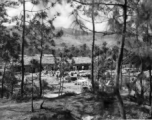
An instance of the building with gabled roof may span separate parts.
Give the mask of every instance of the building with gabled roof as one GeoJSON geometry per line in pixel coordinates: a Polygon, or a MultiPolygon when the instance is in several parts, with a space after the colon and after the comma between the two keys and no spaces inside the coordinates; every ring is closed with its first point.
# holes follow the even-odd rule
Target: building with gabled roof
{"type": "Polygon", "coordinates": [[[73,59],[75,63],[74,62],[74,67],[78,70],[89,70],[90,68],[91,62],[91,58],[89,57],[73,57],[73,59]]]}
{"type": "MultiPolygon", "coordinates": [[[[76,70],[89,70],[90,68],[91,62],[91,58],[87,57],[73,57],[72,59],[68,59],[69,63],[72,63],[73,60],[74,64],[73,62],[73,68],[76,70]]],[[[44,54],[42,58],[42,64],[44,69],[50,71],[50,70],[54,70],[56,60],[55,62],[55,60],[54,56],[51,54],[44,54]]],[[[27,72],[31,71],[31,68],[30,61],[33,59],[37,60],[39,63],[40,59],[40,55],[38,54],[33,55],[35,56],[29,56],[25,55],[24,58],[25,71],[27,72]]],[[[60,59],[60,57],[55,57],[58,59],[60,59]]]]}

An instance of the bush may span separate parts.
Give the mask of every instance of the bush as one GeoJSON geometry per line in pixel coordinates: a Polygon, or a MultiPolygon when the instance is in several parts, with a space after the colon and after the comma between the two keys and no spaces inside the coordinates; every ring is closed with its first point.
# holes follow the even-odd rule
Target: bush
{"type": "Polygon", "coordinates": [[[103,100],[104,108],[112,108],[113,104],[114,106],[115,98],[114,93],[109,93],[102,91],[101,91],[97,93],[97,100],[101,101],[102,100],[103,100]]]}
{"type": "Polygon", "coordinates": [[[59,110],[61,111],[56,111],[56,113],[54,113],[54,115],[49,114],[45,113],[41,114],[43,113],[40,114],[37,114],[33,116],[32,116],[30,120],[75,120],[72,116],[71,112],[68,110],[59,110]]]}
{"type": "Polygon", "coordinates": [[[88,87],[82,87],[81,91],[84,92],[89,92],[90,91],[88,87]]]}
{"type": "MultiPolygon", "coordinates": [[[[10,94],[10,93],[9,89],[4,86],[3,91],[3,97],[9,98],[10,94]]],[[[1,87],[0,90],[0,94],[1,96],[2,89],[1,87]]]]}
{"type": "MultiPolygon", "coordinates": [[[[21,91],[19,90],[15,92],[14,93],[11,98],[12,99],[17,101],[18,102],[23,101],[21,100],[27,101],[31,99],[32,90],[32,86],[30,85],[25,85],[24,88],[24,94],[22,98],[21,95],[21,91]]],[[[39,96],[39,86],[38,88],[35,84],[33,87],[34,98],[39,96]]]]}
{"type": "Polygon", "coordinates": [[[74,92],[65,92],[64,96],[75,96],[77,94],[74,92]]]}
{"type": "Polygon", "coordinates": [[[20,91],[19,91],[15,93],[14,93],[11,98],[12,100],[21,101],[22,100],[20,91]]]}
{"type": "Polygon", "coordinates": [[[99,91],[99,83],[100,82],[96,81],[94,83],[95,90],[98,91],[99,91]]]}

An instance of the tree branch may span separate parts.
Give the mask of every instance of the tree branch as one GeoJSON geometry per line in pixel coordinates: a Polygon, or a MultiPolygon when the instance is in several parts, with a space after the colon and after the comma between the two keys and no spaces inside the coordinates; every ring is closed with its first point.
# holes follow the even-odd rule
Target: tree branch
{"type": "MultiPolygon", "coordinates": [[[[124,5],[123,4],[119,4],[109,3],[97,2],[93,3],[97,5],[103,4],[102,5],[115,6],[124,7],[124,5]]],[[[83,5],[92,5],[92,3],[87,3],[76,0],[72,0],[75,2],[79,3],[83,5]]]]}

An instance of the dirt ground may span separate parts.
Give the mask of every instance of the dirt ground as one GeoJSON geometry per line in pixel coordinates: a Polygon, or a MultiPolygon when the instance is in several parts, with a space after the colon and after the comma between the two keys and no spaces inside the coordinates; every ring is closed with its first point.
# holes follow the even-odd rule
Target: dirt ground
{"type": "MultiPolygon", "coordinates": [[[[110,119],[120,119],[120,117],[117,102],[115,99],[111,104],[110,99],[105,102],[105,98],[104,100],[102,95],[100,99],[97,96],[90,93],[81,93],[80,95],[81,90],[81,86],[77,85],[73,82],[69,83],[64,83],[64,87],[63,91],[66,92],[71,92],[80,93],[77,95],[69,96],[65,96],[54,98],[46,98],[38,100],[34,100],[34,106],[35,112],[31,113],[31,103],[30,101],[26,102],[18,103],[16,101],[5,99],[0,99],[0,120],[47,120],[48,117],[49,119],[50,120],[57,120],[57,119],[51,117],[60,114],[65,111],[69,111],[72,116],[72,117],[68,119],[66,118],[65,120],[75,120],[75,119],[80,120],[91,120],[93,117],[93,120],[110,119]],[[44,109],[40,109],[40,104],[41,104],[44,99],[44,103],[43,105],[44,109]]],[[[132,102],[123,98],[128,120],[129,119],[144,119],[148,117],[149,115],[149,109],[146,108],[142,106],[140,106],[136,103],[132,102]]],[[[48,77],[44,78],[49,84],[50,85],[54,84],[58,84],[58,81],[53,77],[48,77]]],[[[128,94],[127,91],[121,91],[121,95],[125,96],[128,94]]],[[[58,90],[58,88],[54,91],[50,91],[49,93],[53,93],[58,90]]],[[[62,116],[58,120],[64,120],[62,117],[63,117],[63,115],[59,115],[62,116]]]]}
{"type": "MultiPolygon", "coordinates": [[[[106,104],[103,99],[96,98],[95,96],[89,93],[83,93],[85,94],[81,94],[73,96],[65,96],[57,98],[49,98],[51,99],[46,98],[44,101],[43,107],[46,109],[39,109],[42,100],[38,100],[34,102],[34,107],[35,111],[36,112],[32,113],[30,108],[31,104],[29,100],[29,102],[19,103],[13,102],[15,101],[1,99],[0,102],[0,120],[48,120],[46,118],[42,119],[42,116],[46,116],[50,118],[58,112],[60,111],[67,110],[72,114],[73,118],[77,118],[79,120],[89,120],[84,118],[89,116],[94,118],[92,119],[94,120],[107,119],[120,119],[119,111],[118,109],[117,102],[106,104]]],[[[145,108],[140,106],[135,103],[124,100],[124,104],[126,109],[127,117],[129,119],[142,119],[147,117],[149,112],[149,110],[145,108]]],[[[63,120],[65,119],[59,119],[59,120],[63,120]]],[[[53,119],[51,120],[55,120],[57,119],[53,119]]]]}

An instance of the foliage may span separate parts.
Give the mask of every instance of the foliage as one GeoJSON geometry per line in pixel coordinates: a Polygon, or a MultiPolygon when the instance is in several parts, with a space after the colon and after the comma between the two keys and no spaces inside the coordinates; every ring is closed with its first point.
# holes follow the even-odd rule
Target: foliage
{"type": "MultiPolygon", "coordinates": [[[[25,98],[27,98],[31,97],[32,89],[32,88],[31,84],[25,84],[24,86],[25,94],[25,98]]],[[[39,89],[35,84],[33,87],[33,92],[35,97],[38,97],[39,95],[39,89]]]]}
{"type": "Polygon", "coordinates": [[[115,69],[115,62],[116,62],[116,59],[117,57],[116,56],[118,56],[118,48],[115,45],[114,47],[110,48],[107,47],[107,43],[105,41],[102,46],[101,49],[100,48],[98,48],[99,50],[98,52],[99,52],[99,55],[98,56],[96,56],[96,60],[95,60],[95,70],[96,72],[95,72],[96,74],[95,74],[95,77],[96,79],[105,80],[108,79],[108,77],[110,78],[111,74],[109,72],[110,72],[110,70],[112,71],[113,70],[115,69]],[[107,76],[107,73],[109,73],[110,74],[110,76],[107,76]],[[109,70],[109,72],[107,72],[109,70]]]}
{"type": "Polygon", "coordinates": [[[6,7],[9,7],[14,5],[15,7],[17,4],[17,2],[5,1],[7,2],[4,2],[0,3],[0,10],[1,8],[0,12],[1,16],[0,23],[0,49],[1,53],[0,55],[3,59],[3,60],[8,62],[8,60],[9,62],[11,58],[13,58],[17,59],[18,57],[19,52],[20,48],[20,46],[18,42],[19,38],[19,35],[5,27],[4,24],[4,23],[8,22],[8,17],[6,16],[8,16],[6,11],[6,7]]]}
{"type": "Polygon", "coordinates": [[[62,96],[75,96],[77,94],[74,92],[64,92],[66,93],[62,96]]]}
{"type": "Polygon", "coordinates": [[[13,100],[17,100],[15,101],[20,102],[22,100],[20,92],[16,92],[12,95],[11,99],[13,100]]]}
{"type": "MultiPolygon", "coordinates": [[[[25,84],[24,87],[24,92],[25,90],[24,95],[24,97],[21,97],[21,92],[19,91],[15,91],[12,96],[11,99],[18,101],[16,102],[29,101],[31,99],[32,87],[33,86],[29,85],[25,84]]],[[[33,87],[33,94],[34,92],[33,98],[35,99],[39,97],[39,86],[38,88],[35,84],[33,87]]]]}
{"type": "Polygon", "coordinates": [[[11,88],[15,85],[17,85],[18,81],[18,80],[15,76],[14,72],[12,71],[8,71],[6,74],[5,79],[5,83],[4,83],[7,87],[8,88],[10,89],[11,92],[11,88]]]}
{"type": "Polygon", "coordinates": [[[32,73],[35,73],[38,68],[39,71],[39,63],[36,59],[32,59],[30,62],[32,71],[32,73]]]}
{"type": "Polygon", "coordinates": [[[63,50],[65,52],[67,52],[67,54],[70,58],[75,57],[81,56],[86,57],[91,56],[90,53],[91,51],[89,47],[85,44],[82,45],[78,47],[73,45],[71,46],[67,46],[66,43],[63,47],[63,48],[64,49],[60,48],[56,51],[56,55],[59,56],[59,53],[63,50]]]}
{"type": "MultiPolygon", "coordinates": [[[[120,104],[122,108],[120,112],[124,111],[119,90],[119,78],[124,55],[126,57],[130,57],[130,63],[135,65],[137,67],[142,67],[141,74],[145,68],[150,69],[151,67],[151,40],[152,22],[151,20],[152,16],[151,1],[149,0],[141,1],[143,0],[131,0],[133,1],[125,0],[92,0],[96,3],[91,4],[91,0],[67,0],[67,3],[70,4],[73,9],[71,14],[74,20],[73,27],[78,30],[79,28],[82,32],[82,34],[89,32],[95,33],[97,31],[90,29],[86,26],[86,23],[94,23],[96,24],[104,22],[102,20],[106,19],[108,26],[108,31],[101,31],[100,33],[104,35],[114,34],[118,34],[122,36],[121,42],[121,47],[114,46],[113,48],[108,48],[105,41],[101,47],[93,44],[94,49],[92,49],[92,65],[94,61],[93,57],[96,57],[95,62],[95,67],[91,67],[96,69],[92,72],[96,73],[94,77],[102,82],[107,79],[111,78],[112,81],[113,77],[108,71],[116,69],[116,85],[115,87],[118,94],[118,99],[120,104]],[[127,42],[127,45],[124,51],[124,46],[127,42]],[[129,56],[130,52],[133,53],[131,57],[129,56]],[[139,43],[139,38],[141,40],[139,43]],[[92,17],[92,21],[90,20],[92,17]]],[[[65,77],[67,71],[70,71],[75,63],[72,57],[83,56],[87,56],[91,57],[91,51],[89,47],[85,44],[78,47],[74,46],[74,45],[70,47],[63,43],[62,45],[63,49],[56,49],[55,38],[60,37],[64,34],[62,28],[60,31],[56,31],[53,22],[61,14],[57,12],[55,16],[54,16],[48,20],[48,16],[47,11],[43,10],[36,13],[31,21],[29,21],[29,26],[26,26],[26,35],[29,40],[27,43],[28,53],[32,55],[36,53],[41,53],[41,58],[44,53],[51,53],[53,54],[56,66],[55,70],[59,69],[60,73],[60,78],[65,77]]],[[[9,63],[14,59],[17,59],[20,50],[20,46],[18,40],[20,40],[20,36],[16,32],[9,30],[2,24],[8,21],[6,11],[4,6],[9,6],[17,4],[13,3],[5,2],[7,3],[0,3],[0,12],[1,16],[0,23],[0,46],[1,56],[4,62],[9,63]]],[[[6,75],[4,83],[6,86],[11,88],[12,86],[18,84],[14,74],[13,75],[12,71],[6,75]]],[[[45,6],[49,1],[52,8],[58,3],[62,5],[63,1],[58,0],[54,2],[46,0],[43,1],[33,0],[31,2],[35,5],[42,4],[43,2],[45,6]]],[[[34,73],[38,63],[36,60],[31,61],[32,73],[34,73]]],[[[47,88],[48,83],[44,81],[42,83],[43,88],[47,88]]],[[[27,88],[30,86],[24,86],[28,94],[31,88],[27,88]]],[[[142,81],[144,79],[142,75],[137,77],[142,81]]],[[[20,27],[22,25],[22,21],[16,26],[20,27]]],[[[100,83],[95,83],[96,88],[100,83]]],[[[16,20],[15,16],[12,20],[16,20]]],[[[21,4],[23,2],[20,0],[21,4]]],[[[35,92],[39,90],[36,89],[35,92]]],[[[139,93],[139,90],[136,91],[139,93]]]]}

